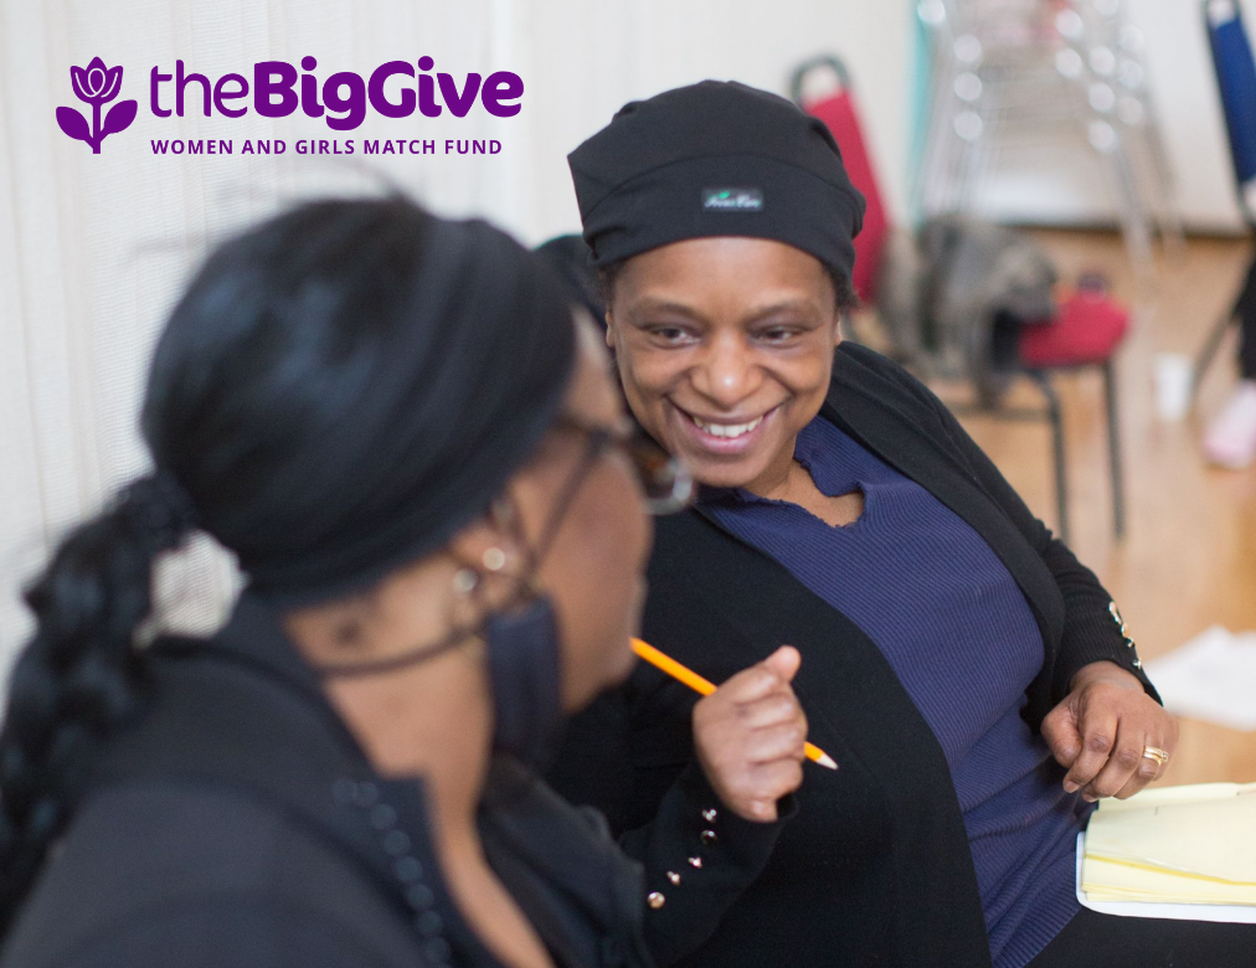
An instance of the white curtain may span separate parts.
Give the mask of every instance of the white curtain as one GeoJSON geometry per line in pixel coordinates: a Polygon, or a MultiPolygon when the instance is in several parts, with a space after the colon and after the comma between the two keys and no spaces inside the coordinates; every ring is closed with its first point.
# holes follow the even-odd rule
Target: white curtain
{"type": "MultiPolygon", "coordinates": [[[[792,65],[816,52],[838,52],[852,68],[891,201],[900,210],[906,152],[912,3],[857,0],[684,0],[637,0],[632,4],[570,0],[375,0],[369,4],[347,0],[122,0],[0,0],[0,670],[31,628],[17,595],[68,524],[91,511],[147,465],[135,423],[152,339],[191,269],[214,238],[311,192],[359,190],[386,177],[443,214],[483,214],[531,243],[579,227],[564,156],[626,101],[706,77],[734,78],[784,93],[792,65]],[[426,54],[453,75],[511,69],[526,81],[519,116],[389,120],[372,115],[355,131],[338,133],[299,112],[286,119],[202,117],[192,97],[185,117],[155,118],[148,110],[148,71],[155,65],[170,74],[176,60],[212,79],[232,71],[249,75],[256,60],[317,58],[320,79],[339,69],[366,74],[388,59],[416,60],[426,54]],[[70,85],[70,66],[86,66],[94,56],[124,68],[122,96],[140,101],[132,127],[106,140],[99,155],[61,133],[54,118],[58,105],[79,106],[70,85]],[[493,157],[322,158],[296,155],[297,139],[332,138],[497,138],[504,148],[493,157]],[[238,147],[232,156],[157,156],[149,149],[152,138],[232,138],[238,147]],[[290,147],[283,157],[238,154],[243,138],[283,138],[290,147]]],[[[211,625],[232,591],[232,570],[221,558],[201,546],[174,587],[181,622],[211,625]]]]}

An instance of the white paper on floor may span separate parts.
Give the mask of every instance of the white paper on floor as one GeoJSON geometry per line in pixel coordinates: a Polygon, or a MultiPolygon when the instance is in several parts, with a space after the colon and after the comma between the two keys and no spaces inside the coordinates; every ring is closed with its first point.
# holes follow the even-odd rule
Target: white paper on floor
{"type": "Polygon", "coordinates": [[[1146,663],[1146,671],[1164,700],[1165,708],[1174,714],[1215,723],[1240,731],[1256,731],[1256,632],[1233,633],[1220,626],[1213,626],[1171,652],[1146,663]]]}

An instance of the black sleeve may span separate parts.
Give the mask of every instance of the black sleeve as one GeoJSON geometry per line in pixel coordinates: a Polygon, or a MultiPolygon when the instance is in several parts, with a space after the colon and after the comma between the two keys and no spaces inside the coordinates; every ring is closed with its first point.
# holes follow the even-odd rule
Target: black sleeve
{"type": "Polygon", "coordinates": [[[331,912],[278,904],[272,897],[206,895],[203,899],[184,899],[175,907],[137,912],[125,922],[95,936],[61,961],[63,968],[232,968],[422,968],[431,963],[424,957],[418,937],[408,952],[385,952],[375,940],[331,912]]]}
{"type": "Polygon", "coordinates": [[[684,700],[682,718],[671,708],[665,726],[674,755],[642,754],[642,738],[654,733],[634,707],[643,701],[635,685],[654,678],[653,669],[639,669],[628,685],[606,694],[571,722],[567,739],[549,779],[553,787],[574,803],[593,806],[605,815],[622,848],[645,867],[646,899],[645,938],[654,959],[664,968],[700,945],[712,934],[726,910],[762,872],[782,828],[796,810],[791,796],[779,803],[780,818],[775,824],[746,821],[723,807],[691,754],[692,739],[686,732],[692,699],[684,700]]]}
{"type": "Polygon", "coordinates": [[[900,369],[901,381],[935,411],[950,442],[978,482],[1040,556],[1056,582],[1065,603],[1064,629],[1051,677],[1050,694],[1052,705],[1066,697],[1072,679],[1081,668],[1096,661],[1110,661],[1137,676],[1147,693],[1159,702],[1158,694],[1143,671],[1133,645],[1126,635],[1113,599],[1092,571],[1080,563],[1071,550],[1036,517],[982,449],[977,445],[942,401],[919,381],[900,369]]]}

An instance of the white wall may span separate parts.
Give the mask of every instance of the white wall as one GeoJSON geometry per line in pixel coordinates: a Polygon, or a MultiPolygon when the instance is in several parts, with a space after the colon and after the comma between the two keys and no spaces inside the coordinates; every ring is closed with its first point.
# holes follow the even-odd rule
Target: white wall
{"type": "Polygon", "coordinates": [[[562,2],[531,5],[522,25],[530,35],[525,46],[540,58],[532,70],[536,125],[542,141],[537,147],[537,209],[528,215],[526,228],[543,236],[579,226],[563,155],[604,123],[623,102],[709,77],[735,79],[784,94],[793,65],[818,52],[837,52],[848,64],[857,85],[876,160],[896,212],[904,211],[914,15],[908,0],[841,0],[765,3],[754,0],[656,0],[616,6],[633,12],[617,21],[604,13],[604,4],[562,2]],[[582,38],[555,44],[546,38],[582,38]]]}
{"type": "Polygon", "coordinates": [[[88,512],[145,464],[134,425],[150,343],[178,288],[209,239],[271,210],[279,199],[384,173],[442,212],[484,214],[532,242],[579,227],[564,156],[626,101],[706,77],[734,78],[784,93],[789,71],[802,58],[827,50],[846,56],[859,83],[873,145],[895,211],[903,211],[912,10],[907,0],[683,0],[635,0],[632,4],[575,0],[374,0],[204,0],[0,0],[0,659],[13,650],[29,626],[15,595],[66,523],[88,512]],[[154,157],[149,138],[330,138],[324,122],[299,115],[288,119],[152,118],[147,111],[146,73],[156,63],[168,70],[178,56],[193,70],[216,77],[274,57],[297,63],[306,53],[318,57],[320,77],[340,68],[366,73],[384,60],[431,55],[448,72],[512,69],[525,79],[524,111],[514,119],[388,120],[376,117],[341,137],[499,138],[506,147],[494,158],[413,157],[386,164],[356,156],[351,162],[295,157],[154,157]],[[60,133],[53,118],[57,105],[76,105],[68,70],[95,57],[125,68],[122,97],[140,99],[141,111],[132,128],[107,140],[100,156],[60,133]]]}

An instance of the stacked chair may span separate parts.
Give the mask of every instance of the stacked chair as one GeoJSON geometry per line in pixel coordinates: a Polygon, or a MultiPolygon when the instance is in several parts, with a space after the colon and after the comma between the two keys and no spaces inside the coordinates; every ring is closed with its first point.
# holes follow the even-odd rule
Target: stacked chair
{"type": "Polygon", "coordinates": [[[913,188],[913,211],[924,217],[955,211],[980,211],[980,194],[1000,148],[1070,139],[1098,161],[1114,200],[1131,262],[1144,278],[1151,268],[1153,227],[1175,243],[1181,240],[1181,219],[1174,205],[1171,178],[1148,85],[1142,32],[1126,18],[1122,0],[918,0],[918,12],[930,38],[932,95],[922,156],[913,188]]]}

